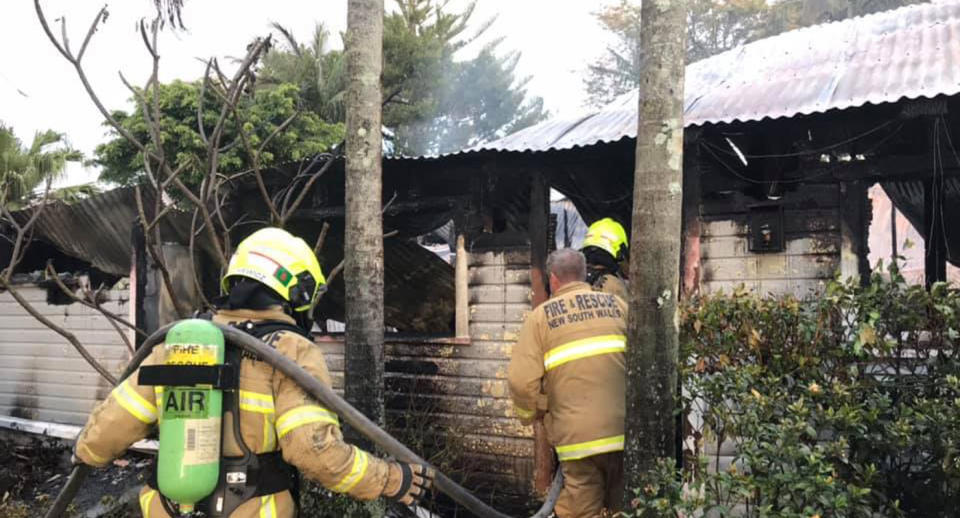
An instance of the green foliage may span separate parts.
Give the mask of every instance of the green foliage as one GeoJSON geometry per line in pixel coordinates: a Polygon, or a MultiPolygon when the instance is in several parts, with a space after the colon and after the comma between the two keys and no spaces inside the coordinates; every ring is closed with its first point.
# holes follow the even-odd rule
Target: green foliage
{"type": "MultiPolygon", "coordinates": [[[[798,28],[834,21],[923,2],[929,0],[783,0],[776,2],[768,0],[688,0],[687,62],[694,62],[747,43],[798,28]]],[[[616,4],[606,6],[594,14],[598,22],[617,39],[589,67],[585,81],[589,105],[599,107],[607,104],[619,95],[634,90],[638,85],[641,61],[640,50],[640,2],[636,0],[621,0],[616,4]]]]}
{"type": "MultiPolygon", "coordinates": [[[[238,109],[240,119],[230,114],[221,143],[230,147],[217,155],[217,172],[228,175],[249,170],[252,166],[252,159],[240,141],[238,125],[243,128],[254,151],[286,120],[297,111],[300,88],[291,84],[281,84],[274,88],[260,90],[240,98],[238,109]]],[[[207,172],[209,166],[208,149],[198,129],[197,116],[200,87],[198,83],[176,81],[159,86],[158,100],[162,116],[160,120],[161,137],[165,156],[177,165],[186,167],[181,177],[189,186],[197,185],[207,172]]],[[[259,158],[262,167],[300,160],[328,150],[343,139],[343,124],[325,123],[315,112],[303,111],[286,130],[269,141],[259,158]]],[[[94,162],[102,167],[101,180],[127,185],[142,181],[145,175],[142,153],[115,132],[112,139],[96,148],[94,162]]],[[[142,142],[151,142],[150,129],[140,109],[131,114],[119,110],[113,114],[118,122],[142,142]]],[[[203,124],[205,135],[210,135],[218,120],[222,104],[208,89],[204,97],[203,124]]],[[[146,92],[145,97],[152,102],[152,92],[146,92]]]]}
{"type": "MultiPolygon", "coordinates": [[[[546,115],[540,97],[528,98],[526,90],[527,80],[516,76],[517,52],[499,53],[497,41],[481,50],[476,58],[458,61],[455,54],[488,30],[493,21],[489,19],[468,34],[475,3],[470,3],[461,11],[447,11],[445,2],[434,0],[395,0],[396,9],[384,18],[383,123],[394,131],[397,146],[402,153],[418,154],[450,151],[493,139],[544,119],[546,115]]],[[[300,84],[305,106],[330,121],[342,122],[345,117],[343,98],[347,86],[346,69],[342,51],[329,49],[329,33],[319,23],[310,45],[301,44],[285,28],[274,26],[285,36],[287,46],[275,48],[265,57],[260,84],[268,87],[279,82],[300,84]]]]}
{"type": "Polygon", "coordinates": [[[332,492],[313,482],[306,481],[301,484],[300,515],[321,518],[368,518],[385,516],[387,506],[385,500],[363,501],[356,500],[346,495],[332,492]]]}
{"type": "Polygon", "coordinates": [[[63,176],[68,161],[81,161],[82,155],[65,143],[65,135],[49,130],[36,133],[30,147],[24,148],[11,129],[0,126],[0,203],[10,210],[21,208],[36,198],[35,190],[42,185],[48,185],[63,176]]]}
{"type": "Polygon", "coordinates": [[[940,283],[929,292],[918,286],[907,286],[894,267],[889,278],[876,273],[866,289],[852,283],[831,283],[822,297],[804,302],[790,297],[758,298],[743,291],[704,297],[685,308],[682,323],[682,372],[685,412],[692,422],[687,453],[693,467],[678,475],[669,464],[650,474],[648,487],[634,489],[637,516],[652,510],[671,516],[702,509],[720,516],[798,517],[947,516],[960,502],[960,290],[940,283]],[[726,440],[736,444],[736,456],[728,467],[716,453],[705,454],[707,445],[715,453],[726,440]]]}
{"type": "Polygon", "coordinates": [[[330,33],[322,23],[316,23],[310,44],[302,44],[285,28],[278,24],[273,24],[274,28],[279,31],[286,41],[287,49],[281,50],[276,46],[263,57],[263,65],[259,74],[258,84],[271,89],[286,83],[300,85],[300,94],[305,108],[318,114],[322,120],[330,122],[345,122],[345,116],[346,66],[343,53],[330,49],[330,33]]]}
{"type": "Polygon", "coordinates": [[[620,0],[619,4],[606,6],[594,14],[600,24],[616,38],[614,44],[608,46],[605,53],[588,66],[587,73],[584,82],[588,96],[587,105],[601,107],[613,101],[616,97],[637,88],[640,75],[641,58],[640,53],[640,3],[627,0],[620,0]]]}

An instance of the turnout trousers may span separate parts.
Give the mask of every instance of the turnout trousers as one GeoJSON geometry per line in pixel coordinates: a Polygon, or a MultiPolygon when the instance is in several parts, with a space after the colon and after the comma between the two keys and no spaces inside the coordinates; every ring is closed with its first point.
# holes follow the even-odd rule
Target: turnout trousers
{"type": "Polygon", "coordinates": [[[561,463],[565,482],[556,504],[555,511],[558,518],[594,518],[604,516],[611,516],[622,508],[622,502],[624,491],[623,466],[623,451],[616,451],[561,463]]]}

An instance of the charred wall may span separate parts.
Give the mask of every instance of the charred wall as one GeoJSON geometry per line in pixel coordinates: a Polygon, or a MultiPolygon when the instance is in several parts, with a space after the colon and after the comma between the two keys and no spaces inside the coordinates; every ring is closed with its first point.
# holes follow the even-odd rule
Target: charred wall
{"type": "MultiPolygon", "coordinates": [[[[533,476],[533,443],[531,430],[521,426],[512,412],[506,377],[510,355],[524,317],[530,309],[530,250],[525,247],[493,250],[471,250],[469,261],[470,340],[467,344],[453,339],[387,337],[386,350],[387,419],[390,432],[440,466],[453,471],[453,477],[490,501],[494,496],[498,508],[519,508],[532,501],[528,494],[533,476]]],[[[343,344],[339,338],[319,337],[318,342],[323,349],[337,390],[343,387],[343,344]]]]}
{"type": "Polygon", "coordinates": [[[800,185],[796,190],[784,193],[779,202],[783,209],[784,251],[774,253],[753,253],[749,249],[750,227],[749,208],[759,202],[739,192],[731,192],[726,194],[712,193],[705,195],[701,204],[701,289],[707,292],[721,290],[728,292],[740,285],[760,293],[793,294],[799,297],[810,296],[835,274],[840,267],[842,207],[840,190],[837,184],[800,185]]]}

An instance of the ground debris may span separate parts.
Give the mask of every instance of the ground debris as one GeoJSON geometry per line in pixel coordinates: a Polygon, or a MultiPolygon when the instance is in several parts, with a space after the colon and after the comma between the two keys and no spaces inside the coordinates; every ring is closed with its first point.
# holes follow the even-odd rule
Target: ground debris
{"type": "MultiPolygon", "coordinates": [[[[18,432],[2,432],[0,439],[0,516],[7,518],[21,518],[41,516],[63,486],[72,467],[70,460],[72,444],[59,439],[18,432]]],[[[106,468],[94,470],[86,480],[74,503],[70,508],[68,516],[77,517],[85,516],[87,510],[95,507],[103,508],[103,502],[119,502],[124,493],[142,484],[150,464],[150,459],[143,454],[130,453],[106,468]]],[[[115,516],[127,516],[123,513],[115,516]]]]}

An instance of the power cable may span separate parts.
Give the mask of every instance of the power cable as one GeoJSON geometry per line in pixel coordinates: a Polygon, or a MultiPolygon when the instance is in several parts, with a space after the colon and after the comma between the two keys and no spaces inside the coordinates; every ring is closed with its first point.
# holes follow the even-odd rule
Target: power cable
{"type": "MultiPolygon", "coordinates": [[[[763,159],[772,158],[785,158],[800,157],[818,154],[834,149],[859,140],[876,132],[892,124],[897,119],[891,119],[869,130],[858,135],[829,145],[815,150],[807,150],[790,153],[780,154],[765,154],[755,155],[743,154],[747,158],[763,159]]],[[[737,154],[718,147],[719,151],[735,156],[737,154]]]]}
{"type": "MultiPolygon", "coordinates": [[[[944,237],[944,242],[948,258],[952,255],[950,252],[950,245],[948,235],[946,231],[946,219],[944,211],[944,202],[947,194],[946,185],[946,179],[942,156],[940,162],[941,167],[940,182],[940,187],[943,191],[940,197],[940,210],[941,224],[944,237]]],[[[939,118],[942,124],[944,134],[948,144],[957,163],[960,167],[960,156],[953,144],[950,134],[949,125],[942,114],[939,118]]]]}
{"type": "Polygon", "coordinates": [[[783,184],[797,184],[825,176],[830,174],[831,170],[826,170],[820,173],[806,177],[784,180],[760,180],[748,177],[738,172],[728,164],[714,152],[709,144],[703,143],[706,150],[726,169],[732,174],[742,180],[751,183],[760,185],[783,184]]]}

